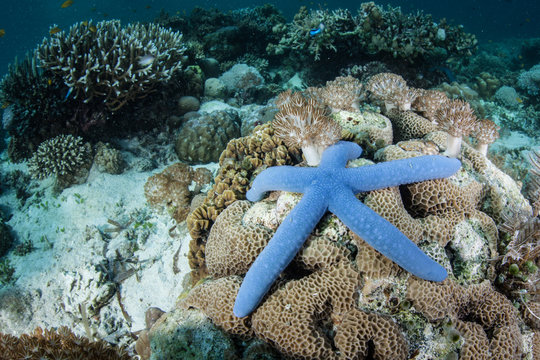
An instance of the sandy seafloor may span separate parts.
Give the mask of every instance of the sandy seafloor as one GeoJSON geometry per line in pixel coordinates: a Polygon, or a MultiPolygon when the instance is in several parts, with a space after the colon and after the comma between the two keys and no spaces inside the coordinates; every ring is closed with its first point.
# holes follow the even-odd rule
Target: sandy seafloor
{"type": "MultiPolygon", "coordinates": [[[[167,166],[175,162],[174,158],[152,170],[141,172],[133,164],[144,160],[128,150],[139,144],[123,140],[124,146],[121,150],[128,164],[127,170],[119,175],[103,174],[93,167],[85,183],[72,186],[55,195],[53,190],[54,180],[32,181],[27,187],[32,195],[20,209],[13,188],[0,194],[0,204],[10,209],[12,216],[7,222],[20,243],[30,239],[35,249],[25,256],[17,256],[11,250],[7,257],[15,269],[15,283],[0,289],[0,330],[16,335],[31,331],[38,326],[45,328],[67,325],[77,334],[99,338],[123,345],[134,345],[131,334],[145,328],[145,312],[150,307],[157,307],[165,311],[173,309],[178,297],[182,294],[188,281],[189,268],[187,254],[190,238],[185,222],[176,225],[168,213],[149,208],[144,195],[144,185],[149,176],[162,171],[167,166]],[[120,297],[115,294],[114,276],[120,286],[120,297]],[[85,318],[90,322],[90,331],[85,327],[85,318]],[[100,307],[99,312],[93,312],[91,307],[100,307]],[[174,264],[177,251],[176,271],[174,264]],[[119,278],[128,275],[126,279],[119,278]]],[[[526,160],[526,149],[531,149],[540,144],[539,140],[517,132],[506,132],[491,148],[503,153],[505,148],[521,151],[522,158],[526,160]]],[[[11,164],[5,152],[1,154],[0,171],[5,174],[17,169],[27,174],[27,164],[11,164]]],[[[229,106],[213,101],[201,107],[209,111],[229,106]]],[[[214,163],[204,165],[216,174],[219,166],[214,163]]],[[[237,110],[249,112],[249,106],[237,110]]],[[[163,152],[172,151],[171,145],[163,152]]]]}
{"type": "MultiPolygon", "coordinates": [[[[145,312],[151,305],[166,311],[172,309],[186,282],[185,277],[190,271],[186,256],[190,238],[184,222],[177,225],[166,212],[160,212],[149,207],[144,196],[144,185],[148,177],[163,170],[166,164],[151,171],[140,172],[132,168],[119,175],[101,173],[93,166],[85,183],[71,186],[58,194],[53,193],[54,179],[38,182],[33,180],[28,186],[33,194],[20,209],[14,211],[18,202],[12,189],[0,194],[0,203],[12,210],[12,216],[7,223],[17,238],[16,245],[29,239],[35,248],[28,255],[18,256],[11,251],[6,256],[15,270],[13,285],[0,288],[0,328],[2,332],[18,335],[30,332],[38,326],[45,328],[67,325],[76,333],[89,336],[84,324],[81,306],[86,306],[93,336],[122,344],[131,342],[129,334],[145,328],[145,312]],[[120,286],[120,297],[125,313],[123,315],[111,278],[129,276],[125,280],[115,279],[120,286]],[[92,306],[102,306],[98,316],[92,312],[92,306]],[[173,272],[174,257],[177,252],[176,273],[173,272]],[[123,226],[118,228],[111,220],[123,226]]],[[[4,152],[0,164],[0,172],[7,173],[17,169],[27,173],[26,163],[11,164],[4,152]]],[[[204,166],[216,171],[216,163],[204,166]]],[[[127,163],[138,161],[132,158],[127,163]]]]}

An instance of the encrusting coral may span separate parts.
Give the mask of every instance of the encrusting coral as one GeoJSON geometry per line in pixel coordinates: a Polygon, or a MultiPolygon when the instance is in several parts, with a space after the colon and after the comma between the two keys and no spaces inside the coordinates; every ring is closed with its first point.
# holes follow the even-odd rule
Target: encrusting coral
{"type": "Polygon", "coordinates": [[[461,358],[468,359],[519,359],[522,352],[521,335],[517,326],[517,311],[508,299],[494,290],[488,281],[467,287],[459,286],[450,279],[441,284],[430,283],[419,279],[411,279],[406,296],[412,301],[416,309],[431,321],[441,320],[448,318],[455,322],[456,320],[473,321],[480,324],[485,332],[480,331],[477,336],[484,339],[477,347],[462,348],[461,358]],[[479,357],[480,353],[487,355],[479,357]],[[487,334],[491,335],[489,340],[487,334]]]}
{"type": "MultiPolygon", "coordinates": [[[[248,316],[237,319],[231,298],[238,296],[243,274],[267,243],[274,230],[288,223],[286,216],[294,213],[301,195],[275,191],[266,199],[250,207],[248,202],[241,201],[252,179],[268,166],[275,166],[277,159],[260,155],[262,148],[280,154],[280,164],[299,164],[300,158],[286,146],[274,134],[273,123],[256,128],[254,135],[232,141],[222,155],[219,181],[202,205],[191,216],[190,229],[194,236],[190,248],[190,264],[199,280],[207,271],[219,279],[209,280],[194,289],[179,306],[199,308],[227,331],[252,334],[267,341],[286,355],[295,358],[334,358],[338,353],[349,358],[361,358],[369,353],[381,358],[407,358],[407,344],[424,359],[457,354],[466,359],[507,358],[512,359],[521,354],[521,332],[516,321],[504,320],[517,316],[509,301],[482,280],[496,278],[494,260],[498,258],[499,235],[497,227],[504,209],[530,210],[518,187],[466,142],[460,154],[464,167],[452,179],[435,180],[373,191],[358,197],[367,205],[398,228],[426,254],[444,267],[450,276],[448,291],[450,297],[439,306],[443,317],[457,314],[451,324],[428,316],[416,305],[418,300],[405,295],[413,282],[421,282],[369,246],[365,239],[352,234],[337,216],[329,215],[323,217],[289,266],[284,269],[259,306],[248,316]],[[340,281],[347,276],[349,266],[357,281],[352,297],[346,295],[348,286],[340,281]],[[395,352],[386,354],[370,323],[373,319],[381,336],[395,352]],[[327,287],[343,290],[330,298],[325,297],[327,287]],[[337,314],[333,310],[352,300],[352,306],[337,314]],[[234,198],[222,196],[235,183],[234,198]],[[330,284],[313,285],[321,278],[327,278],[330,284]],[[337,272],[343,275],[327,277],[323,274],[337,272]],[[226,295],[229,301],[217,301],[216,295],[221,298],[226,295]],[[469,294],[469,300],[462,302],[462,294],[469,294]],[[412,302],[416,309],[409,310],[406,304],[412,302]],[[204,296],[198,289],[205,286],[204,296]],[[239,324],[230,319],[243,320],[239,324]]],[[[437,130],[433,122],[412,111],[401,111],[396,108],[387,113],[393,121],[400,116],[404,141],[380,149],[374,156],[377,161],[407,159],[425,154],[437,154],[446,148],[447,133],[437,130]]],[[[335,119],[346,120],[360,113],[340,110],[331,116],[335,119]]],[[[307,90],[299,99],[321,100],[319,91],[307,90]]],[[[361,159],[350,162],[350,167],[369,168],[369,160],[361,159]]],[[[284,252],[280,252],[271,259],[276,264],[284,252]]],[[[302,171],[319,169],[297,167],[289,169],[302,171]]],[[[536,302],[530,301],[527,305],[535,312],[536,302]]],[[[285,176],[273,177],[284,182],[285,176]]],[[[292,101],[290,92],[285,101],[292,101]]],[[[302,177],[294,177],[297,184],[302,177]]],[[[287,236],[289,246],[291,232],[287,236]]],[[[274,188],[266,187],[259,192],[274,188]]]]}
{"type": "Polygon", "coordinates": [[[185,49],[181,34],[153,24],[132,24],[122,27],[119,21],[102,21],[94,24],[90,21],[75,24],[67,32],[63,31],[58,32],[45,39],[37,51],[41,66],[62,77],[65,83],[70,89],[68,95],[88,103],[96,100],[104,103],[111,110],[117,110],[132,100],[146,96],[159,82],[168,80],[182,68],[185,49]]]}
{"type": "Polygon", "coordinates": [[[320,166],[316,168],[272,167],[259,174],[247,194],[247,198],[252,201],[261,200],[265,192],[271,190],[283,190],[304,193],[302,200],[284,220],[268,244],[249,269],[240,288],[234,309],[235,316],[243,317],[252,312],[278,276],[290,262],[327,209],[337,215],[345,224],[377,250],[407,270],[420,277],[435,281],[442,281],[447,275],[445,269],[428,257],[394,226],[373,212],[353,196],[358,192],[374,190],[402,184],[452,176],[461,166],[459,161],[439,156],[426,156],[400,160],[357,168],[344,168],[348,160],[352,160],[360,156],[362,150],[357,144],[342,141],[325,150],[320,166]],[[392,239],[391,244],[386,239],[392,239]]]}
{"type": "Polygon", "coordinates": [[[150,176],[144,186],[145,196],[149,204],[154,207],[160,207],[165,208],[170,211],[174,219],[178,222],[184,221],[190,209],[190,205],[192,198],[200,192],[203,187],[211,182],[212,175],[210,171],[204,168],[199,168],[195,170],[188,165],[181,163],[174,163],[160,173],[150,176]]]}
{"type": "Polygon", "coordinates": [[[92,359],[115,360],[127,360],[134,359],[127,352],[119,348],[114,347],[104,341],[91,341],[87,338],[75,335],[68,327],[61,327],[57,330],[36,328],[32,334],[24,334],[19,337],[6,334],[0,333],[0,358],[7,359],[92,359]]]}

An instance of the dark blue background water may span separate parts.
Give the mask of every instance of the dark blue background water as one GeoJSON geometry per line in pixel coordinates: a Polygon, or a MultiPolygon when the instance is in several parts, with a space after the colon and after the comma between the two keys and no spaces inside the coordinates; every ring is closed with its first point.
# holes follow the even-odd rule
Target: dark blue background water
{"type": "MultiPolygon", "coordinates": [[[[161,0],[75,0],[73,5],[64,9],[60,7],[64,0],[2,0],[0,10],[0,28],[5,28],[6,34],[0,40],[0,76],[7,71],[7,65],[17,56],[21,57],[29,50],[33,49],[48,33],[49,28],[53,23],[66,30],[74,22],[86,20],[120,19],[124,22],[135,21],[150,21],[156,17],[162,8],[172,14],[188,12],[196,5],[207,8],[215,7],[225,10],[271,3],[277,6],[290,19],[296,12],[300,6],[331,8],[349,8],[354,14],[362,1],[337,1],[315,2],[300,0],[267,1],[261,0],[237,0],[217,1],[203,0],[195,1],[161,0]]],[[[390,4],[394,6],[401,6],[403,12],[414,12],[419,9],[433,15],[435,22],[444,17],[456,24],[463,24],[467,31],[474,33],[481,40],[498,40],[511,37],[523,38],[540,37],[540,0],[463,0],[441,1],[431,0],[399,1],[376,1],[377,4],[390,4]]]]}

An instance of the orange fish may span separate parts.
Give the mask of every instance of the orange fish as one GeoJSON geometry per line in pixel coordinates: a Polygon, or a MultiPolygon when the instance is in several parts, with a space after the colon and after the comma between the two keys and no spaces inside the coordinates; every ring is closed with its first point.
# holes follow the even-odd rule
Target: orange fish
{"type": "Polygon", "coordinates": [[[56,26],[54,27],[49,30],[49,34],[52,35],[53,35],[61,31],[62,30],[58,27],[56,26]]]}
{"type": "Polygon", "coordinates": [[[73,5],[74,1],[72,0],[66,0],[63,4],[62,2],[61,8],[66,8],[72,5],[73,5]]]}

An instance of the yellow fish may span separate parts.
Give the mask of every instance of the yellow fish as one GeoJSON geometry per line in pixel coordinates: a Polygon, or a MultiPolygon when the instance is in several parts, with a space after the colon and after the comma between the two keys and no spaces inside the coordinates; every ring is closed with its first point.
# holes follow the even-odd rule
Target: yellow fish
{"type": "Polygon", "coordinates": [[[520,98],[516,98],[516,100],[518,103],[522,103],[524,101],[520,98]]]}
{"type": "Polygon", "coordinates": [[[96,26],[92,25],[91,25],[88,27],[89,31],[90,31],[94,33],[98,30],[97,29],[96,26]]]}
{"type": "Polygon", "coordinates": [[[5,29],[1,28],[3,29],[0,29],[0,38],[4,36],[5,34],[5,29]]]}
{"type": "Polygon", "coordinates": [[[58,27],[56,26],[54,27],[49,30],[49,34],[52,35],[53,35],[61,31],[62,30],[58,27]]]}
{"type": "Polygon", "coordinates": [[[88,21],[84,20],[86,21],[82,21],[82,25],[87,26],[88,26],[88,21]]]}
{"type": "Polygon", "coordinates": [[[10,104],[8,102],[4,102],[1,107],[3,109],[7,108],[10,104]]]}
{"type": "Polygon", "coordinates": [[[49,86],[52,85],[52,80],[51,79],[47,79],[47,82],[49,86]]]}
{"type": "Polygon", "coordinates": [[[74,1],[72,0],[66,0],[63,4],[62,2],[61,8],[66,8],[72,5],[73,5],[74,1]]]}

